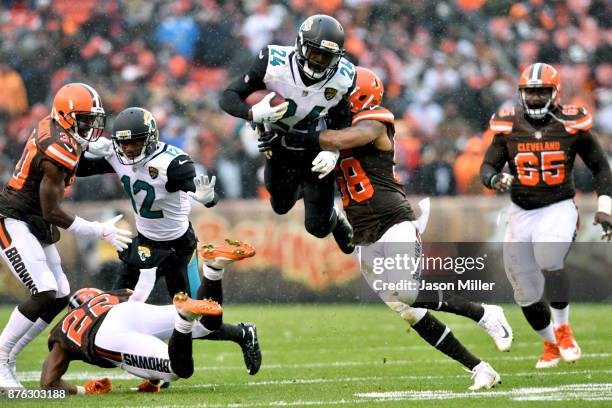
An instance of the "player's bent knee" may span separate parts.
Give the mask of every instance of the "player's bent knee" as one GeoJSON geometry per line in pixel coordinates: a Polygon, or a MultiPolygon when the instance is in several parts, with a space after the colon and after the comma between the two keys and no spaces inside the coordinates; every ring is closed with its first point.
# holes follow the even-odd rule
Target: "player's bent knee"
{"type": "Polygon", "coordinates": [[[272,199],[270,201],[272,209],[276,214],[283,215],[289,212],[294,205],[294,203],[288,203],[282,202],[284,203],[279,203],[272,199]]]}
{"type": "Polygon", "coordinates": [[[193,361],[191,361],[191,364],[177,364],[175,368],[171,361],[171,367],[174,374],[179,378],[187,379],[193,375],[194,371],[193,361]]]}
{"type": "Polygon", "coordinates": [[[306,221],[305,226],[308,233],[318,238],[323,238],[328,235],[330,231],[330,227],[329,223],[325,222],[326,223],[320,222],[312,222],[306,221]]]}

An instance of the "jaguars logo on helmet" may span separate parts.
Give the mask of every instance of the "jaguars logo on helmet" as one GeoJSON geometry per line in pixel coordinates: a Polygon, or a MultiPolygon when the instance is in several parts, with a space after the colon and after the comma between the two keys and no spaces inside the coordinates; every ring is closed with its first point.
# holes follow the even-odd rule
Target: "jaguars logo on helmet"
{"type": "Polygon", "coordinates": [[[138,107],[131,107],[120,112],[114,122],[111,138],[113,142],[113,146],[117,155],[118,159],[122,164],[131,165],[138,163],[142,161],[156,150],[159,136],[157,124],[151,112],[138,107]],[[140,142],[142,142],[142,146],[139,152],[135,152],[129,146],[140,142]]]}
{"type": "Polygon", "coordinates": [[[325,15],[319,14],[307,18],[300,27],[296,41],[297,61],[299,67],[303,74],[312,79],[318,80],[330,77],[334,72],[341,58],[344,54],[344,31],[342,26],[335,18],[325,15]]]}

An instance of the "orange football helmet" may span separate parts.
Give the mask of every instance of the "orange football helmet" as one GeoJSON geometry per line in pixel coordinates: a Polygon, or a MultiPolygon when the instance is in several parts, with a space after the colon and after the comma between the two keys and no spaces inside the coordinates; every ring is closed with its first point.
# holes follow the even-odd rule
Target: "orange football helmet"
{"type": "Polygon", "coordinates": [[[384,90],[384,85],[378,76],[371,70],[359,66],[355,68],[357,77],[355,87],[348,100],[351,102],[351,110],[353,113],[372,106],[379,106],[382,102],[384,90]]]}
{"type": "Polygon", "coordinates": [[[541,119],[560,102],[561,90],[561,80],[559,72],[555,68],[550,65],[542,63],[535,63],[524,69],[519,79],[519,92],[521,102],[527,114],[535,119],[541,119]],[[528,103],[525,90],[531,88],[552,88],[551,96],[543,106],[532,107],[528,103]]]}
{"type": "Polygon", "coordinates": [[[59,89],[54,98],[52,112],[52,118],[82,145],[88,142],[97,140],[101,136],[105,126],[106,115],[99,95],[95,89],[83,83],[70,83],[59,89]]]}
{"type": "Polygon", "coordinates": [[[104,293],[105,292],[101,290],[96,288],[81,288],[74,293],[69,299],[68,308],[71,310],[75,309],[79,307],[94,297],[104,293]]]}

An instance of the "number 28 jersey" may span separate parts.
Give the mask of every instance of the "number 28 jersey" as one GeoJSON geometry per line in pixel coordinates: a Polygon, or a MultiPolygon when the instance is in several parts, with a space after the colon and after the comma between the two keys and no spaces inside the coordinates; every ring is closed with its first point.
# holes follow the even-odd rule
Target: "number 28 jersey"
{"type": "MultiPolygon", "coordinates": [[[[342,150],[335,170],[336,180],[342,196],[343,205],[349,221],[353,228],[354,243],[360,245],[373,243],[379,240],[390,227],[399,222],[416,220],[414,213],[406,197],[406,193],[394,171],[394,149],[387,151],[382,151],[376,148],[372,143],[363,146],[342,150]]],[[[352,121],[353,126],[363,120],[375,120],[386,124],[389,138],[393,144],[394,130],[394,115],[385,108],[374,107],[354,114],[352,121]]]]}
{"type": "Polygon", "coordinates": [[[538,208],[571,198],[576,194],[572,174],[575,157],[578,153],[586,164],[596,175],[596,188],[600,194],[610,191],[609,180],[598,187],[600,177],[598,169],[602,169],[601,180],[605,180],[605,168],[609,166],[602,161],[601,149],[593,136],[589,131],[592,125],[591,115],[582,107],[572,106],[560,106],[553,113],[556,118],[551,118],[541,126],[535,126],[526,119],[522,107],[518,105],[514,108],[503,109],[492,116],[488,127],[495,133],[492,144],[487,151],[484,161],[492,166],[499,172],[507,161],[514,180],[511,187],[511,199],[517,205],[526,210],[538,208]]]}

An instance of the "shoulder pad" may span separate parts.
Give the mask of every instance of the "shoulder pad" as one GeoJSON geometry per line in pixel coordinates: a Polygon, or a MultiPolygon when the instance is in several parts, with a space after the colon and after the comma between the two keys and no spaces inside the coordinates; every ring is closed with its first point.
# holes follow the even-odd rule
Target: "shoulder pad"
{"type": "Polygon", "coordinates": [[[567,132],[571,134],[577,133],[580,131],[587,131],[591,129],[592,125],[592,117],[588,111],[584,107],[576,105],[563,105],[560,106],[562,122],[567,132]]]}
{"type": "Polygon", "coordinates": [[[62,130],[55,129],[49,116],[40,121],[36,130],[35,139],[36,144],[40,151],[48,158],[55,163],[60,165],[71,171],[76,167],[81,152],[80,147],[74,138],[70,136],[62,130]]]}
{"type": "Polygon", "coordinates": [[[501,109],[498,112],[494,113],[489,121],[489,129],[495,134],[508,134],[512,132],[513,124],[515,115],[515,111],[513,107],[501,109]]]}
{"type": "Polygon", "coordinates": [[[394,124],[394,116],[392,112],[385,108],[381,107],[371,107],[373,108],[363,110],[358,112],[353,115],[352,120],[352,126],[364,120],[373,120],[383,122],[383,123],[394,124]]]}

